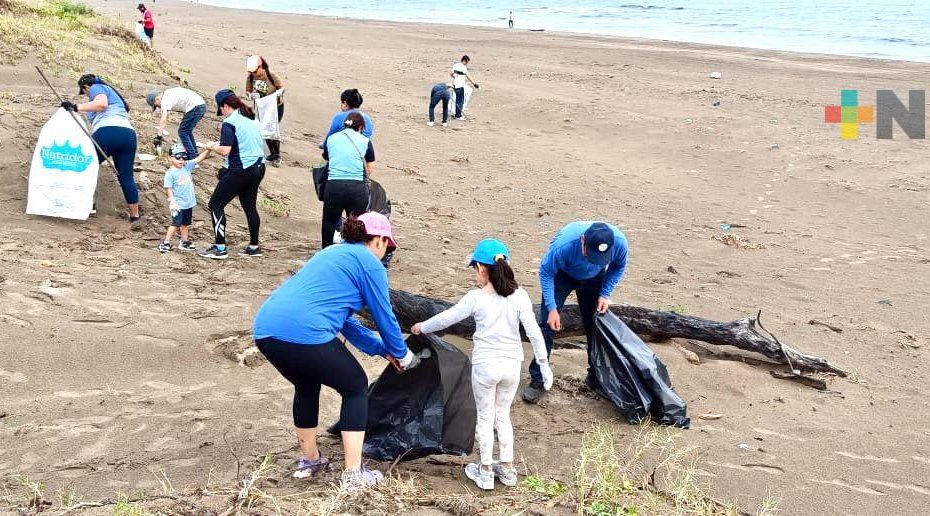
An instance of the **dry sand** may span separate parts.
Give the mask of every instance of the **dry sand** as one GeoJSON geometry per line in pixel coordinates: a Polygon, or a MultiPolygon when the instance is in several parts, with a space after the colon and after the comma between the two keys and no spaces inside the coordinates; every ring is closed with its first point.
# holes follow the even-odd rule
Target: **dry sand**
{"type": "MultiPolygon", "coordinates": [[[[226,357],[248,345],[252,317],[264,297],[319,246],[319,209],[307,170],[343,88],[358,87],[375,122],[376,174],[392,197],[400,250],[391,273],[392,286],[453,300],[472,287],[472,275],[462,266],[471,247],[480,237],[496,236],[510,243],[519,280],[537,297],[537,263],[554,231],[570,220],[589,218],[608,220],[625,230],[631,245],[630,266],[613,300],[652,308],[680,305],[690,314],[727,321],[763,310],[766,327],[802,351],[827,358],[852,372],[849,379],[831,379],[827,394],[772,378],[765,367],[716,359],[693,365],[669,342],[651,345],[667,364],[676,390],[688,402],[694,425],[683,437],[702,449],[701,478],[721,497],[751,510],[767,495],[778,495],[786,513],[919,514],[930,510],[930,457],[927,294],[930,290],[927,142],[876,139],[869,124],[858,141],[840,141],[838,127],[823,124],[823,105],[838,103],[840,88],[856,88],[869,101],[875,89],[916,90],[930,86],[925,65],[625,39],[474,28],[354,21],[230,10],[171,1],[156,3],[157,47],[205,95],[228,85],[244,86],[243,59],[252,52],[264,55],[287,85],[283,168],[269,170],[262,189],[289,198],[290,218],[263,217],[264,258],[213,263],[188,255],[155,252],[164,224],[160,163],[142,166],[151,183],[142,196],[154,218],[142,231],[132,232],[118,216],[122,199],[107,169],[101,169],[101,215],[81,223],[24,216],[27,170],[38,128],[54,107],[26,62],[0,67],[16,103],[43,98],[31,111],[0,115],[0,262],[0,477],[28,474],[54,488],[70,483],[89,501],[132,489],[159,490],[152,471],[164,471],[176,486],[235,479],[238,464],[278,451],[276,485],[285,492],[302,488],[287,475],[296,451],[290,425],[291,387],[267,364],[242,365],[226,357]],[[473,98],[468,121],[445,128],[424,126],[428,92],[463,52],[472,55],[471,71],[482,87],[473,98]],[[730,231],[764,249],[738,249],[715,240],[722,222],[741,225],[730,231]],[[837,326],[841,333],[808,322],[813,318],[837,326]],[[701,420],[705,413],[724,414],[720,420],[701,420]]],[[[514,405],[518,454],[528,469],[568,481],[579,434],[595,420],[617,418],[608,404],[556,390],[540,406],[514,405]]],[[[397,469],[424,473],[424,483],[455,493],[467,490],[458,466],[417,461],[397,469]]],[[[152,84],[141,78],[129,87],[137,127],[153,133],[142,97],[152,84]]],[[[195,239],[203,245],[209,236],[205,202],[214,180],[201,174],[195,239]]],[[[565,350],[553,355],[556,374],[583,372],[584,352],[565,350]]],[[[138,16],[129,2],[92,1],[94,8],[132,21],[138,16]]],[[[237,208],[231,210],[233,247],[244,243],[244,218],[237,208]]],[[[332,421],[339,407],[335,395],[326,392],[322,422],[332,421]]],[[[218,121],[210,114],[199,129],[199,139],[215,139],[218,121]]],[[[378,359],[364,359],[371,378],[385,365],[378,359]]],[[[70,93],[76,76],[55,80],[70,93]]],[[[338,453],[338,444],[324,440],[324,451],[338,453]]]]}

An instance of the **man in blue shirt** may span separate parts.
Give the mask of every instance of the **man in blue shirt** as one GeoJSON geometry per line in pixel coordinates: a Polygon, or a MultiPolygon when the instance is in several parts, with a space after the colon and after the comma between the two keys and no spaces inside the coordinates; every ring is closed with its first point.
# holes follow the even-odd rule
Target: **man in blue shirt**
{"type": "MultiPolygon", "coordinates": [[[[610,296],[623,275],[626,267],[628,250],[628,243],[624,234],[615,226],[603,222],[577,221],[564,226],[554,237],[540,265],[539,274],[542,297],[540,312],[540,323],[548,351],[551,355],[554,334],[561,330],[560,312],[567,297],[573,290],[576,294],[588,342],[589,366],[586,384],[592,389],[596,387],[596,380],[590,366],[590,347],[595,312],[606,313],[610,304],[610,296]]],[[[523,400],[535,404],[545,392],[539,368],[534,359],[529,368],[531,383],[524,391],[523,400]]]]}

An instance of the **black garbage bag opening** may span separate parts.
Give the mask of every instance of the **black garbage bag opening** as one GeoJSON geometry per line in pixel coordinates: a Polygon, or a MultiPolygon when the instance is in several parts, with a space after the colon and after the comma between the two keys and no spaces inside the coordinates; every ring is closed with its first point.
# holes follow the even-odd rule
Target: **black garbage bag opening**
{"type": "MultiPolygon", "coordinates": [[[[369,386],[368,420],[363,450],[363,456],[379,461],[410,460],[434,454],[469,455],[473,450],[476,419],[476,410],[471,387],[471,362],[462,351],[434,335],[411,335],[406,342],[415,354],[429,348],[431,356],[422,360],[418,366],[402,374],[389,364],[377,380],[369,386]]],[[[339,423],[329,429],[330,433],[339,434],[339,423]]]]}
{"type": "Polygon", "coordinates": [[[673,391],[666,367],[649,347],[612,312],[595,316],[594,333],[591,344],[591,363],[598,383],[596,392],[614,403],[625,418],[633,425],[649,417],[659,424],[687,428],[691,425],[686,413],[686,403],[673,391]]]}

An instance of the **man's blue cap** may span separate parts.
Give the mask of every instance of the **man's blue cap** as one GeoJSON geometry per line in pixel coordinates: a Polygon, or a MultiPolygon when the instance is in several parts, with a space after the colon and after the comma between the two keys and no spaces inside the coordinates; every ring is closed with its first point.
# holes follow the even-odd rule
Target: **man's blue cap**
{"type": "Polygon", "coordinates": [[[230,89],[223,89],[218,91],[215,95],[215,99],[217,106],[217,117],[222,115],[221,107],[223,102],[236,94],[230,89]]]}
{"type": "Polygon", "coordinates": [[[509,261],[509,252],[505,244],[498,240],[489,238],[483,240],[478,243],[473,252],[469,266],[474,267],[477,262],[485,265],[494,265],[500,259],[509,261]]]}
{"type": "Polygon", "coordinates": [[[586,254],[586,259],[591,263],[602,267],[608,265],[611,261],[614,242],[614,232],[608,225],[602,222],[595,222],[584,232],[584,242],[586,254]]]}

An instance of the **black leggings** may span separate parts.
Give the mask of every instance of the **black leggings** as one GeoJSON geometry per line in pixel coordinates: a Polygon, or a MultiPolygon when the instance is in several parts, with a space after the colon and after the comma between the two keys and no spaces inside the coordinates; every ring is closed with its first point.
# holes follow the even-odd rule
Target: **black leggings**
{"type": "MultiPolygon", "coordinates": [[[[269,153],[268,160],[273,161],[280,159],[280,140],[272,139],[266,139],[265,142],[269,149],[269,153]]],[[[278,104],[277,108],[278,114],[278,119],[279,123],[283,120],[284,112],[284,104],[278,104]]]]}
{"type": "Polygon", "coordinates": [[[343,213],[350,215],[359,215],[367,211],[369,203],[369,190],[367,184],[363,181],[341,180],[333,180],[327,182],[324,192],[324,203],[322,211],[321,236],[321,247],[325,248],[333,244],[334,233],[343,213]]]}
{"type": "Polygon", "coordinates": [[[324,344],[315,345],[290,343],[269,337],[255,341],[259,350],[280,373],[295,386],[293,405],[293,418],[295,427],[303,429],[316,428],[318,424],[320,391],[323,384],[337,391],[342,396],[340,431],[365,431],[367,425],[368,391],[368,380],[365,372],[343,343],[336,339],[324,344]]]}
{"type": "Polygon", "coordinates": [[[137,135],[133,129],[116,126],[105,126],[93,132],[93,137],[104,153],[97,149],[98,159],[101,164],[105,161],[107,156],[111,157],[116,168],[118,180],[127,204],[136,204],[140,201],[138,191],[134,176],[134,164],[137,147],[137,135]]]}
{"type": "Polygon", "coordinates": [[[265,174],[265,166],[263,162],[259,162],[245,169],[221,169],[219,180],[208,203],[215,233],[215,244],[225,245],[226,241],[225,237],[226,219],[224,210],[227,204],[237,197],[246,216],[250,237],[250,245],[257,246],[259,238],[260,218],[257,209],[257,197],[259,186],[265,174]]]}

